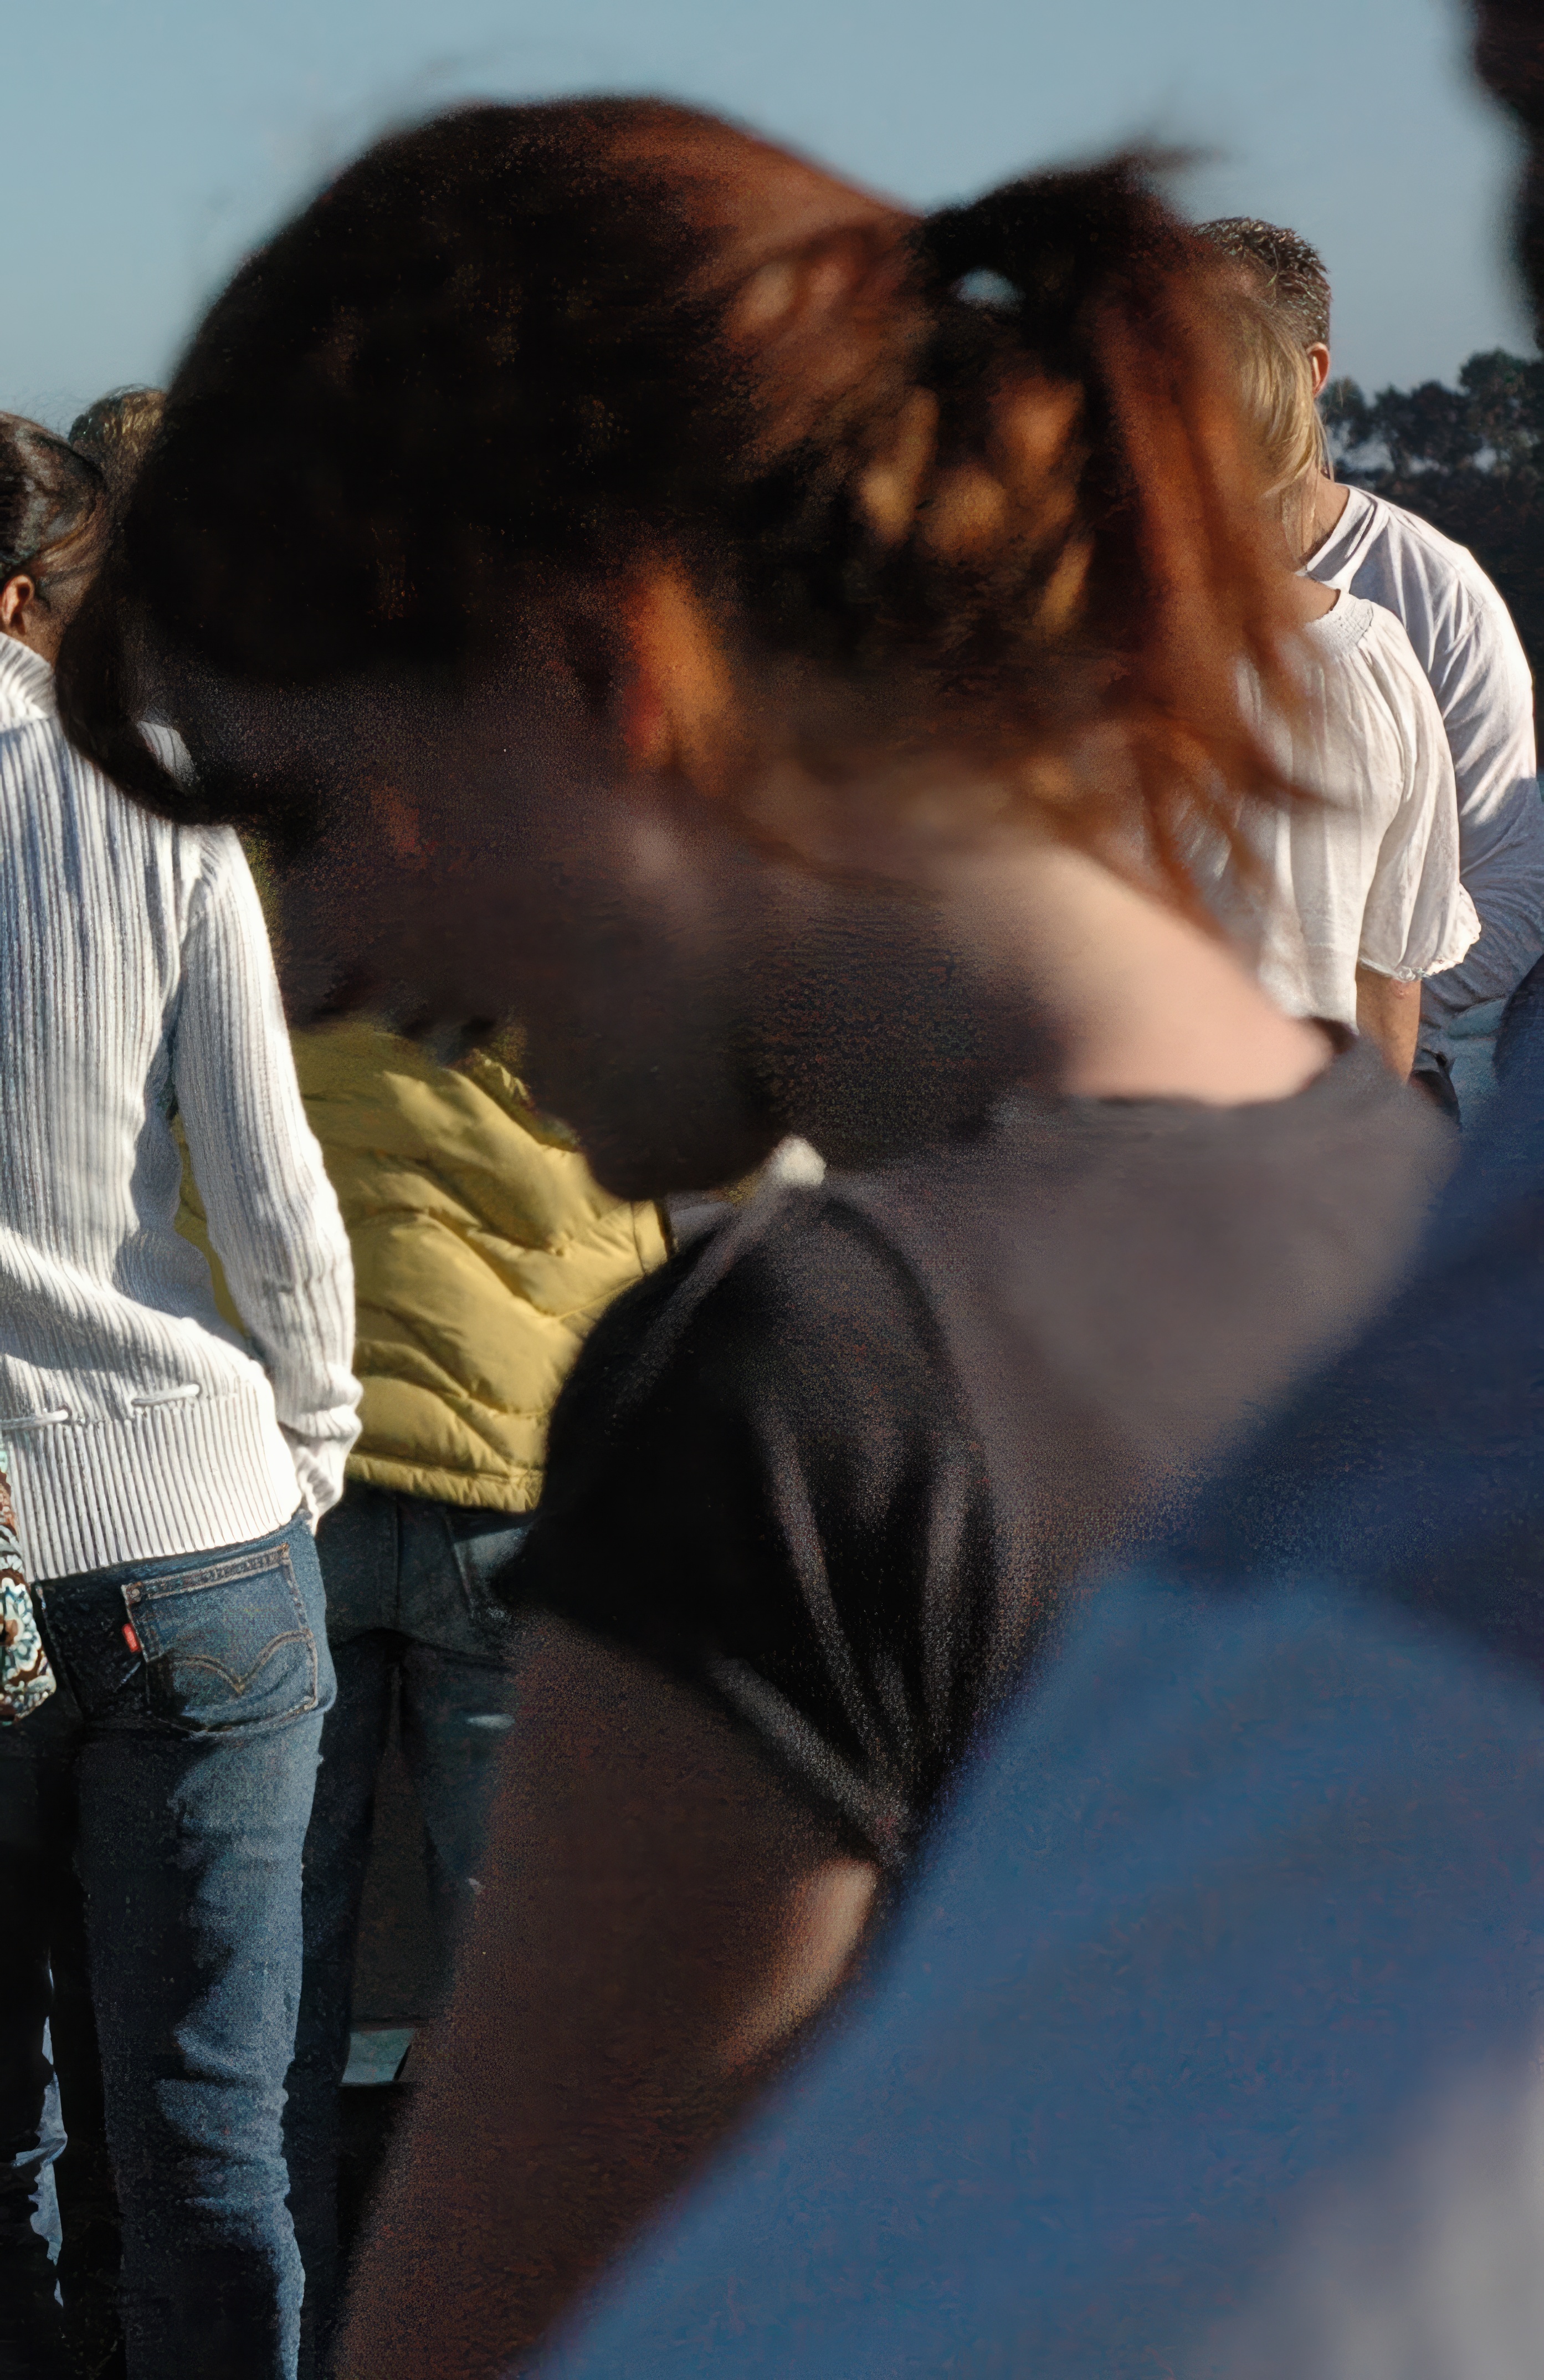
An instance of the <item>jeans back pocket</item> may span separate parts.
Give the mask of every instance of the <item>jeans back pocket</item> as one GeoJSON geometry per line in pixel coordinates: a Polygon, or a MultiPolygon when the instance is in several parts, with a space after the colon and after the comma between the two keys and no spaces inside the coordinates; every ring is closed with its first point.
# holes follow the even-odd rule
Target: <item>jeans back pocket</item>
{"type": "Polygon", "coordinates": [[[151,1714],[188,1732],[211,1732],[299,1716],[319,1707],[319,1648],[285,1542],[124,1585],[124,1604],[146,1660],[151,1714]]]}

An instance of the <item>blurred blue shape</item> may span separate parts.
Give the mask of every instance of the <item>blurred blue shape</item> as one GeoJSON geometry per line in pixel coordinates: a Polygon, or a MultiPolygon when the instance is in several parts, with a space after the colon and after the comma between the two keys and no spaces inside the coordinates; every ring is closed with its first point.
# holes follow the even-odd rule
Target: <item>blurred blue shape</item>
{"type": "MultiPolygon", "coordinates": [[[[1330,1588],[1221,1600],[1158,1577],[1113,1589],[1089,1606],[1065,1655],[969,1779],[900,1919],[874,1985],[778,2094],[749,2134],[640,2245],[537,2369],[543,2380],[633,2379],[882,2380],[1242,2374],[1382,2380],[1380,2362],[1344,2363],[1335,2316],[1291,2309],[1293,2265],[1326,2222],[1355,2234],[1359,2202],[1410,2168],[1454,2107],[1480,2106],[1483,2143],[1515,2217],[1537,2232],[1544,2194],[1518,2185],[1529,2142],[1490,2114],[1527,2108],[1538,2048],[1544,1735],[1537,1697],[1460,1635],[1330,1588]]],[[[1400,2230],[1427,2260],[1453,2216],[1441,2171],[1400,2230]]],[[[1497,2304],[1495,2320],[1521,2315],[1531,2359],[1544,2313],[1544,2259],[1522,2261],[1526,2306],[1497,2304]]],[[[1398,2380],[1460,2370],[1513,2374],[1495,2361],[1391,2365],[1398,2380]]],[[[1420,2297],[1411,2270],[1399,2270],[1393,2320],[1420,2297]]],[[[1366,2348],[1367,2289],[1351,2277],[1356,2338],[1366,2348]]]]}

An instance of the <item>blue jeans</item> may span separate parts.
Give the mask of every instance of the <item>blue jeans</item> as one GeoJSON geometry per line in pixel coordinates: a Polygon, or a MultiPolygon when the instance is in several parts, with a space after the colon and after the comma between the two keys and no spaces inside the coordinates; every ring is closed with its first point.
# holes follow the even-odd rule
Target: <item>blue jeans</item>
{"type": "Polygon", "coordinates": [[[295,2220],[307,2277],[300,2370],[306,2380],[323,2372],[339,2311],[339,2092],[348,2055],[354,1965],[377,1783],[395,1697],[402,1750],[424,1822],[440,1988],[446,1986],[457,1933],[474,1897],[500,1749],[513,1720],[516,1629],[494,1592],[494,1581],[518,1552],[529,1518],[462,1508],[355,1484],[320,1526],[318,1544],[327,1591],[327,1623],[339,1689],[323,1730],[321,1763],[305,1861],[305,1969],[300,2018],[284,2124],[295,2220]]]}
{"type": "Polygon", "coordinates": [[[39,1597],[59,1690],[38,1712],[0,1734],[0,2371],[44,2380],[69,2369],[46,2251],[51,2016],[65,2131],[76,2134],[82,2168],[66,2187],[72,2150],[57,2165],[66,2243],[57,2278],[66,2302],[79,2247],[72,2208],[111,2226],[111,2200],[99,2153],[103,2124],[122,2226],[121,2311],[130,2380],[289,2380],[296,2369],[302,2277],[286,2199],[280,2122],[300,1983],[300,1866],[322,1723],[333,1690],[315,1544],[302,1521],[256,1543],[52,1581],[39,1597]],[[90,2012],[70,2008],[51,1979],[80,1972],[69,1940],[82,1927],[91,1982],[90,2012]],[[100,2042],[101,2102],[94,2109],[90,2016],[100,2042]]]}

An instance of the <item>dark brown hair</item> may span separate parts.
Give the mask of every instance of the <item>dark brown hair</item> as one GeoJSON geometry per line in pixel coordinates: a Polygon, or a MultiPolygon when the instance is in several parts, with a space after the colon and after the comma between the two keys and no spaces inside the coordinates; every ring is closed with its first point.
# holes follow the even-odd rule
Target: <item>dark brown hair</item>
{"type": "MultiPolygon", "coordinates": [[[[985,759],[1081,832],[1103,809],[1170,868],[1187,811],[1274,779],[1240,722],[1236,665],[1247,654],[1277,683],[1278,601],[1260,555],[1232,380],[1211,296],[1215,266],[1166,210],[1140,160],[1020,182],[908,230],[899,218],[848,235],[865,330],[846,379],[801,402],[808,358],[734,331],[735,295],[712,278],[720,245],[693,164],[693,140],[731,138],[711,119],[647,101],[471,108],[383,141],[353,164],[238,274],[194,337],[106,568],[60,656],[60,709],[75,742],[129,790],[170,817],[207,817],[196,774],[174,782],[133,729],[138,649],[250,680],[306,686],[365,672],[455,673],[510,648],[576,581],[613,594],[630,571],[670,563],[707,599],[769,735],[828,780],[932,744],[985,759]],[[1089,730],[1110,730],[1097,771],[1070,764],[1089,730]]],[[[267,812],[237,821],[296,839],[318,820],[267,812]]]]}
{"type": "Polygon", "coordinates": [[[104,504],[103,482],[94,464],[60,437],[24,417],[0,413],[0,585],[26,572],[46,602],[55,560],[101,517],[104,504]]]}

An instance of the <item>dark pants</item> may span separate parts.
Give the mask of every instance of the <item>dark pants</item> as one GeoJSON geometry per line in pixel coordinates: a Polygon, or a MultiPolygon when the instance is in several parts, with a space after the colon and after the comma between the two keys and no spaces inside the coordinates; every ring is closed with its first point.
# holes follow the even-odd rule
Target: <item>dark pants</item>
{"type": "Polygon", "coordinates": [[[0,2369],[42,2379],[68,2368],[45,2248],[50,2024],[67,2149],[55,2165],[65,2242],[57,2278],[79,2330],[98,2315],[113,2201],[101,2150],[103,2125],[122,2224],[121,2313],[132,2380],[288,2380],[296,2364],[301,2276],[286,2200],[280,2122],[300,1982],[300,1856],[311,1806],[321,1718],[333,1691],[315,1545],[301,1521],[258,1543],[52,1582],[39,1599],[59,1692],[31,1717],[0,1732],[0,1885],[7,1907],[0,1950],[0,2369]],[[83,1930],[90,1980],[90,2010],[72,1988],[83,1930]],[[98,2097],[91,2015],[101,2047],[98,2097]]]}
{"type": "MultiPolygon", "coordinates": [[[[0,2256],[1,2289],[19,2278],[19,2300],[0,2306],[0,2374],[63,2370],[74,2380],[112,2380],[123,2372],[119,2289],[121,2238],[115,2186],[107,2149],[99,2044],[90,1997],[83,1900],[72,1858],[36,1857],[24,1847],[30,1795],[8,1768],[0,1767],[0,1857],[6,1880],[32,1872],[23,1888],[35,1925],[13,1956],[0,1956],[0,2256]],[[40,2082],[44,2095],[41,2123],[32,2119],[40,2082]]],[[[67,1788],[48,1762],[33,1772],[41,1837],[66,1844],[73,1837],[67,1788]]],[[[0,1762],[6,1756],[5,1731],[0,1730],[0,1762]]]]}
{"type": "Polygon", "coordinates": [[[493,1581],[516,1554],[528,1521],[353,1485],[318,1533],[338,1694],[323,1730],[321,1763],[305,1861],[305,1965],[301,2011],[284,2126],[294,2214],[307,2278],[300,2372],[308,2377],[323,2372],[339,2311],[339,2093],[349,2048],[353,1971],[377,1783],[395,1696],[402,1748],[425,1824],[440,1989],[447,1984],[455,1938],[475,1893],[500,1747],[513,1719],[515,1670],[513,1624],[493,1594],[493,1581]]]}

